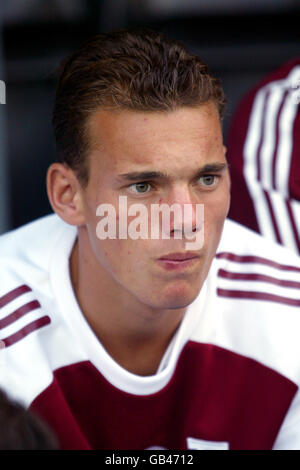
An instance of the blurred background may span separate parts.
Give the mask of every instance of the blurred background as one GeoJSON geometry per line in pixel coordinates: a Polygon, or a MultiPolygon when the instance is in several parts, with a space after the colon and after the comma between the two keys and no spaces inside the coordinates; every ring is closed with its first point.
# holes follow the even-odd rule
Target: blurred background
{"type": "Polygon", "coordinates": [[[283,63],[300,55],[300,29],[299,25],[300,0],[0,0],[0,78],[5,84],[5,105],[0,99],[0,233],[19,226],[36,218],[51,212],[47,199],[45,181],[47,168],[54,158],[54,149],[51,118],[57,67],[61,59],[70,53],[91,35],[120,28],[143,26],[152,28],[184,42],[191,52],[198,54],[207,63],[214,74],[221,78],[228,101],[228,108],[224,123],[224,138],[226,142],[228,128],[233,113],[244,94],[268,73],[283,63]]]}

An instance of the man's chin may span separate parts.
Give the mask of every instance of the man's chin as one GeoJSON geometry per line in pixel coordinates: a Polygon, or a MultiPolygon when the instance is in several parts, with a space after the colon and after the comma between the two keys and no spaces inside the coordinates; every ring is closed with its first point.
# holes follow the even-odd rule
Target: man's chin
{"type": "Polygon", "coordinates": [[[193,289],[182,286],[184,287],[168,288],[163,296],[161,295],[157,296],[157,307],[163,309],[179,309],[188,307],[197,297],[199,295],[201,288],[193,289]]]}

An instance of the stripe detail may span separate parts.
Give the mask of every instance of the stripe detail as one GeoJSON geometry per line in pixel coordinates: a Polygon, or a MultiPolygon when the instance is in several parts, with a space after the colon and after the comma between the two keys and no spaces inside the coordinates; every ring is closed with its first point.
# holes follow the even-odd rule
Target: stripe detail
{"type": "Polygon", "coordinates": [[[276,238],[276,241],[280,244],[282,244],[283,243],[280,234],[277,223],[274,213],[271,201],[271,198],[268,192],[264,190],[263,193],[265,197],[267,205],[269,210],[269,214],[272,222],[276,238]]]}
{"type": "Polygon", "coordinates": [[[32,291],[32,289],[26,285],[22,285],[18,287],[9,292],[1,297],[0,298],[0,308],[4,307],[6,305],[11,302],[18,297],[25,293],[32,291]]]}
{"type": "Polygon", "coordinates": [[[297,253],[298,252],[293,231],[293,227],[290,219],[289,214],[286,203],[287,200],[283,198],[279,192],[275,191],[270,191],[269,194],[270,202],[274,216],[276,220],[276,224],[280,233],[280,237],[282,241],[282,244],[297,253]]]}
{"type": "Polygon", "coordinates": [[[1,340],[3,344],[4,342],[5,347],[8,347],[23,339],[25,337],[34,331],[35,331],[48,324],[51,323],[49,316],[44,316],[30,323],[21,329],[17,332],[1,340]]]}
{"type": "Polygon", "coordinates": [[[12,313],[0,320],[0,329],[4,328],[14,322],[20,318],[24,315],[36,309],[41,307],[40,303],[36,300],[29,302],[16,310],[12,313]]]}
{"type": "MultiPolygon", "coordinates": [[[[286,96],[280,116],[279,123],[279,139],[277,152],[276,173],[276,187],[285,199],[289,197],[289,179],[290,167],[293,150],[293,133],[294,123],[297,113],[298,108],[295,104],[292,98],[294,95],[294,91],[292,87],[297,79],[300,77],[300,67],[297,66],[291,70],[288,76],[279,83],[279,86],[288,92],[286,96]]],[[[275,81],[275,86],[278,86],[275,81]]]]}
{"type": "Polygon", "coordinates": [[[261,257],[250,255],[238,255],[228,252],[224,252],[216,254],[216,258],[221,259],[226,259],[230,261],[241,263],[252,263],[261,264],[273,267],[280,270],[291,271],[296,272],[300,272],[300,267],[298,267],[287,265],[280,264],[271,260],[261,257]]]}
{"type": "MultiPolygon", "coordinates": [[[[49,316],[43,316],[20,328],[19,330],[5,338],[0,338],[1,349],[12,345],[21,340],[29,334],[46,325],[52,322],[49,316]]],[[[0,330],[14,323],[16,324],[16,328],[18,328],[17,323],[18,320],[28,313],[41,308],[41,304],[36,299],[26,303],[0,320],[0,330]]],[[[1,297],[0,298],[0,308],[4,307],[17,298],[25,293],[32,292],[32,289],[26,285],[21,285],[1,297]]]]}
{"type": "Polygon", "coordinates": [[[254,206],[258,225],[260,232],[264,234],[268,239],[276,240],[272,225],[269,219],[269,212],[260,182],[261,178],[261,167],[260,156],[262,144],[262,139],[264,131],[264,118],[266,111],[266,104],[269,95],[264,87],[257,93],[253,103],[252,111],[250,115],[248,129],[243,150],[244,163],[243,170],[244,178],[251,198],[254,206]]]}
{"type": "Polygon", "coordinates": [[[285,90],[282,101],[279,107],[276,119],[275,126],[275,139],[274,150],[272,166],[272,187],[276,189],[278,189],[278,187],[276,181],[277,173],[276,175],[277,154],[277,150],[279,145],[280,125],[280,119],[283,107],[284,104],[287,97],[288,92],[286,91],[285,90]]]}
{"type": "Polygon", "coordinates": [[[248,291],[229,290],[227,289],[217,288],[217,294],[222,297],[237,298],[244,299],[259,300],[270,301],[289,305],[296,306],[300,306],[300,299],[293,299],[289,298],[268,293],[248,291]]]}
{"type": "Polygon", "coordinates": [[[295,288],[300,288],[300,282],[295,281],[283,280],[278,279],[271,276],[266,275],[257,273],[240,273],[230,272],[223,269],[218,270],[218,276],[223,278],[236,280],[259,281],[265,282],[277,285],[282,287],[295,288]]]}

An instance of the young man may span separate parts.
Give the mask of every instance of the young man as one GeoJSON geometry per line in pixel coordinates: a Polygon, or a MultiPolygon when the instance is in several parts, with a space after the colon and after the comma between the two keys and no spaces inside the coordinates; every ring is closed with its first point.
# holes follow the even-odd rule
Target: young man
{"type": "Polygon", "coordinates": [[[221,129],[224,98],[220,83],[209,74],[205,65],[180,45],[155,33],[122,31],[98,36],[86,43],[64,63],[58,84],[53,119],[59,160],[50,167],[47,180],[49,198],[56,213],[1,237],[0,331],[2,340],[0,382],[8,394],[21,401],[45,420],[56,433],[62,449],[243,449],[300,448],[300,408],[298,388],[300,378],[299,309],[300,261],[293,253],[226,219],[229,207],[230,182],[221,129]],[[165,209],[175,206],[181,210],[172,212],[168,224],[153,222],[152,209],[157,206],[165,209]],[[159,224],[159,237],[150,236],[145,227],[157,229],[159,224]],[[137,219],[137,208],[147,216],[137,219]]]}

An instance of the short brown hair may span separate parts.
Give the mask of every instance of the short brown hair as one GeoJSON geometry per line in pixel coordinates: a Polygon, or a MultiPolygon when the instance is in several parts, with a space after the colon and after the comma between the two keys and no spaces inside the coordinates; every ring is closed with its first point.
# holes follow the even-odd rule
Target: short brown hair
{"type": "Polygon", "coordinates": [[[86,156],[89,150],[88,142],[87,120],[98,108],[121,109],[140,111],[170,111],[182,106],[198,106],[209,101],[214,101],[222,120],[225,106],[225,99],[220,81],[209,74],[207,66],[198,57],[187,52],[184,46],[176,41],[165,38],[162,34],[147,30],[121,30],[116,32],[100,34],[90,39],[62,63],[56,91],[53,118],[58,161],[65,163],[75,170],[82,185],[86,185],[88,181],[88,168],[86,156]]]}

